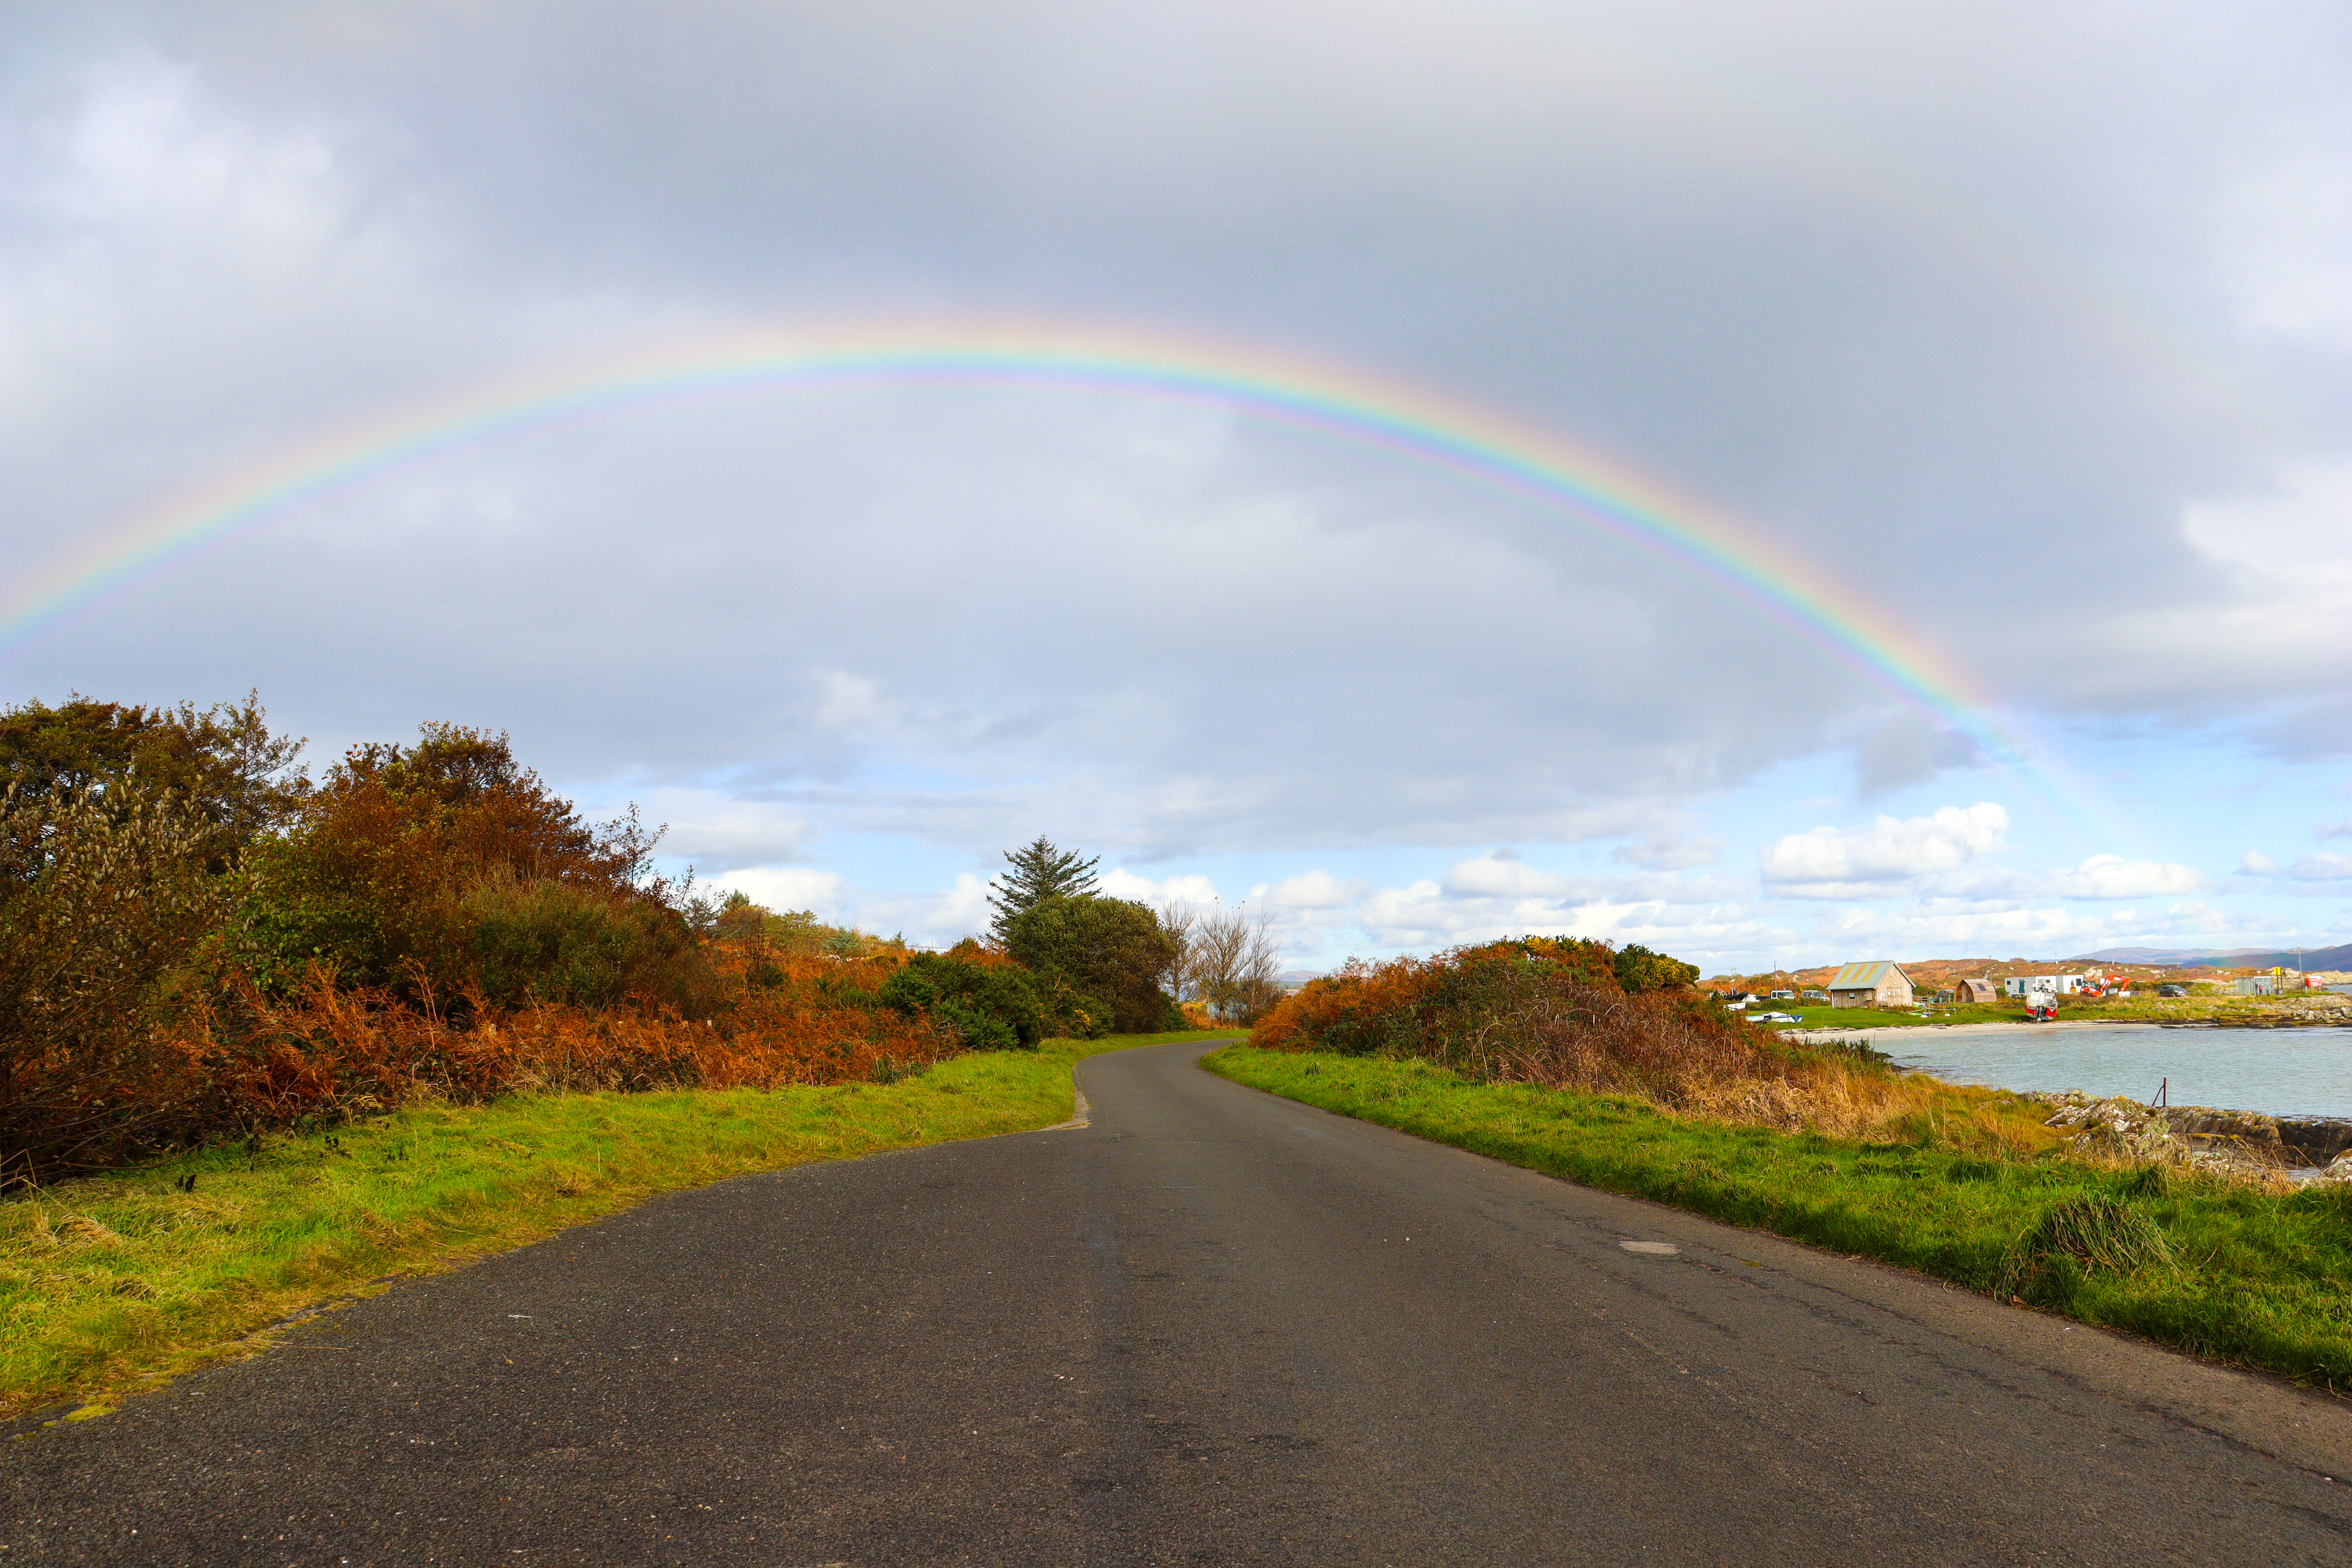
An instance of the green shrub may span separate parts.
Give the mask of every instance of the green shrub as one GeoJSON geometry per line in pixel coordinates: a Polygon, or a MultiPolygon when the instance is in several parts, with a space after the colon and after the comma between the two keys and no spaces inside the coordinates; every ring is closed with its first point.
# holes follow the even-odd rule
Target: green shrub
{"type": "Polygon", "coordinates": [[[2058,1202],[2012,1243],[2002,1260],[1994,1293],[2061,1306],[2074,1296],[2088,1275],[2103,1269],[2127,1276],[2149,1266],[2171,1268],[2175,1260],[2161,1229],[2146,1214],[2116,1199],[2079,1193],[2058,1202]]]}
{"type": "Polygon", "coordinates": [[[1654,952],[1639,943],[1630,943],[1615,952],[1612,967],[1621,988],[1629,994],[1660,990],[1674,991],[1696,984],[1699,975],[1698,967],[1654,952]]]}
{"type": "Polygon", "coordinates": [[[877,999],[909,1016],[925,1013],[955,1031],[968,1047],[975,1049],[1032,1049],[1043,1037],[1052,1016],[1031,976],[1003,962],[989,963],[925,952],[912,957],[881,985],[877,999]]]}
{"type": "MultiPolygon", "coordinates": [[[[1098,998],[1065,989],[1056,998],[1058,1020],[1068,1037],[1096,1039],[1107,1037],[1112,1031],[1115,1011],[1111,1005],[1098,998]]],[[[1157,1025],[1150,1032],[1190,1027],[1178,1010],[1178,1022],[1157,1025]]]]}
{"type": "Polygon", "coordinates": [[[635,997],[693,1016],[709,1010],[709,968],[683,918],[651,900],[617,897],[608,890],[550,881],[528,882],[499,876],[478,882],[457,900],[457,913],[470,930],[467,944],[481,994],[492,1004],[509,1008],[543,1002],[602,1008],[635,997]]]}
{"type": "Polygon", "coordinates": [[[1183,1027],[1181,1009],[1160,984],[1181,957],[1181,946],[1150,909],[1136,901],[1092,895],[1079,898],[1051,896],[1042,898],[1007,921],[1006,952],[1016,961],[1083,997],[1094,997],[1109,1006],[1112,1028],[1120,1033],[1148,1033],[1183,1027]]]}

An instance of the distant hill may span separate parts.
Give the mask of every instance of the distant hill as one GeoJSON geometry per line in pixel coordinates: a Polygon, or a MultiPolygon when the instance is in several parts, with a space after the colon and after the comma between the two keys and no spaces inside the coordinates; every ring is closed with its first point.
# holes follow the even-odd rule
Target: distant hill
{"type": "MultiPolygon", "coordinates": [[[[2084,971],[2106,966],[2137,972],[2132,978],[2142,983],[2196,980],[2217,970],[2295,968],[2298,957],[2291,949],[2170,950],[2130,946],[2067,958],[2034,957],[1899,960],[1914,984],[1935,989],[1954,986],[1963,977],[2001,977],[2084,971]]],[[[1785,987],[1822,986],[1839,965],[1822,965],[1748,974],[1726,973],[1710,976],[1701,984],[1715,989],[1732,987],[1760,992],[1785,987]]],[[[2336,947],[2308,949],[2301,956],[2301,967],[2309,970],[2352,970],[2352,943],[2336,947]]],[[[1885,952],[1855,951],[1857,959],[1885,957],[1885,952]]]]}
{"type": "Polygon", "coordinates": [[[2243,948],[2230,950],[2160,950],[2140,947],[2110,949],[2064,961],[2070,963],[2115,963],[2226,968],[2298,967],[2308,970],[2341,970],[2352,968],[2352,942],[2334,947],[2306,949],[2298,953],[2293,950],[2243,948]]]}
{"type": "Polygon", "coordinates": [[[2274,966],[2308,970],[2344,970],[2352,967],[2352,942],[2329,948],[2252,952],[2193,961],[2195,966],[2262,968],[2274,966]]]}
{"type": "Polygon", "coordinates": [[[2147,947],[2125,947],[2106,949],[2062,960],[2066,963],[2112,963],[2150,964],[2183,964],[2203,960],[2233,956],[2240,952],[2252,952],[2257,950],[2164,950],[2147,947]]]}

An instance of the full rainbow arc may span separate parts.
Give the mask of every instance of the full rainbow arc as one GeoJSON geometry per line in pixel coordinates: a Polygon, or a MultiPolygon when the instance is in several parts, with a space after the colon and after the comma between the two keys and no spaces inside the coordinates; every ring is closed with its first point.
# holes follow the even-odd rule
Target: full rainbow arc
{"type": "Polygon", "coordinates": [[[256,473],[184,498],[116,531],[18,589],[0,610],[0,659],[20,651],[31,638],[148,577],[238,538],[294,509],[449,453],[555,424],[667,400],[831,383],[932,381],[1057,384],[1207,403],[1366,443],[1513,490],[1708,578],[1941,723],[1961,731],[2003,767],[2027,766],[2023,745],[1993,725],[1960,672],[1790,551],[1651,476],[1491,410],[1351,369],[1307,363],[1258,351],[1120,331],[992,323],[903,326],[736,339],[527,382],[322,440],[256,473]]]}

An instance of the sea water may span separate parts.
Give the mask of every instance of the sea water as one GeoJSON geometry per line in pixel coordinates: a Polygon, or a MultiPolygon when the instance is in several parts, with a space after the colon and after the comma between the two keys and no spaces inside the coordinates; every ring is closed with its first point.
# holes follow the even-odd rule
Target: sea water
{"type": "Polygon", "coordinates": [[[2227,1028],[2125,1025],[2048,1029],[2021,1024],[1995,1032],[1942,1034],[1907,1028],[1872,1030],[1872,1043],[1901,1067],[1955,1081],[2017,1090],[2084,1090],[2096,1096],[2119,1095],[2151,1103],[2163,1085],[2168,1102],[2283,1115],[2352,1117],[2352,1029],[2337,1027],[2227,1028]]]}

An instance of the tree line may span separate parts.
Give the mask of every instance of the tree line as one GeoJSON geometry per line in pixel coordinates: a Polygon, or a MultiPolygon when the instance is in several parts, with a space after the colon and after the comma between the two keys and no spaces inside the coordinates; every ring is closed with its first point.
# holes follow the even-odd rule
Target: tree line
{"type": "Polygon", "coordinates": [[[1170,900],[1157,908],[1100,893],[1095,860],[1059,848],[1043,836],[1004,857],[1011,868],[991,885],[992,935],[1006,952],[1032,969],[1067,974],[1117,1001],[1122,1032],[1139,1032],[1155,1012],[1163,1021],[1149,1027],[1181,1027],[1183,1004],[1215,1022],[1246,1024],[1262,1015],[1281,996],[1280,946],[1265,916],[1253,918],[1237,906],[1203,910],[1170,900]]]}
{"type": "Polygon", "coordinates": [[[1201,916],[1103,895],[1093,861],[1039,839],[1006,855],[989,928],[940,954],[735,896],[721,900],[655,869],[661,833],[629,813],[591,822],[516,757],[506,734],[427,722],[413,742],[358,744],[314,777],[300,763],[301,740],[272,732],[259,701],[157,709],[81,697],[0,710],[0,1179],[107,1163],[177,1144],[382,1109],[422,1094],[488,1094],[518,1088],[798,1081],[894,1074],[950,1049],[1031,1047],[1048,1035],[1170,1030],[1209,1016],[1246,1022],[1276,995],[1275,944],[1235,911],[1201,916]]]}

